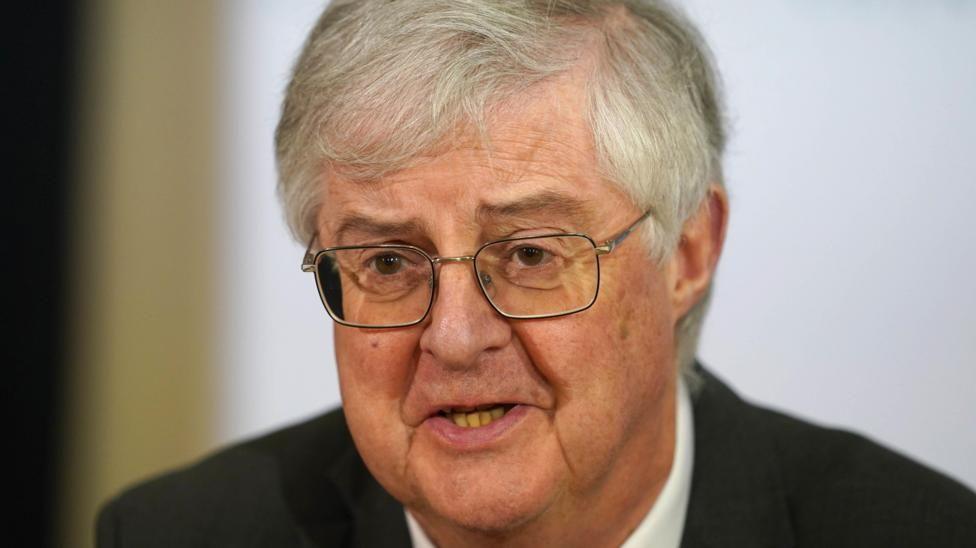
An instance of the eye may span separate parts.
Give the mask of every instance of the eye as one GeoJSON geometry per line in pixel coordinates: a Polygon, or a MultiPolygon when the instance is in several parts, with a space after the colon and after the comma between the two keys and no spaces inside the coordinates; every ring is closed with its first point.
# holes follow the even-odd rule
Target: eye
{"type": "Polygon", "coordinates": [[[388,254],[378,255],[372,259],[372,267],[379,273],[385,275],[390,275],[395,274],[403,268],[403,259],[400,255],[389,253],[388,254]]]}
{"type": "Polygon", "coordinates": [[[536,266],[542,263],[546,256],[546,252],[538,247],[524,246],[517,249],[516,248],[515,255],[522,264],[526,266],[536,266]]]}

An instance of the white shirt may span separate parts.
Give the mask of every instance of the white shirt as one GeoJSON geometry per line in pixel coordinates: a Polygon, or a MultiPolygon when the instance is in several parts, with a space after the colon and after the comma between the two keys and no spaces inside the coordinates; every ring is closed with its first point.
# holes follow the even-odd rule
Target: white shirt
{"type": "MultiPolygon", "coordinates": [[[[679,548],[685,521],[690,492],[694,453],[694,430],[691,401],[684,382],[679,380],[676,418],[675,451],[671,468],[663,488],[651,509],[627,540],[622,544],[622,548],[679,548]]],[[[435,548],[433,543],[410,513],[404,509],[411,541],[414,548],[435,548]]]]}

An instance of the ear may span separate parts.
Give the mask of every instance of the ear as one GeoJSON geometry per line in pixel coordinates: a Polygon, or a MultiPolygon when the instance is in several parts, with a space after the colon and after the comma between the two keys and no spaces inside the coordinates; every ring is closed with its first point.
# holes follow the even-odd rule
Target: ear
{"type": "Polygon", "coordinates": [[[668,268],[673,316],[676,320],[684,316],[703,296],[709,287],[719,259],[724,242],[728,218],[728,198],[724,188],[714,183],[709,189],[698,210],[683,226],[680,240],[669,261],[668,268]]]}

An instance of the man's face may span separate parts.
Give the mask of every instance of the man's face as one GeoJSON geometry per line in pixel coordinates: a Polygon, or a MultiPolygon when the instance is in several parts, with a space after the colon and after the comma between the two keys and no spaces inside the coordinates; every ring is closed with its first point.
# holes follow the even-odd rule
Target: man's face
{"type": "MultiPolygon", "coordinates": [[[[430,530],[454,526],[481,531],[512,531],[524,526],[549,527],[576,517],[599,520],[601,515],[632,511],[646,512],[670,466],[674,419],[673,311],[668,276],[650,258],[636,233],[609,255],[601,257],[599,297],[590,309],[570,316],[536,320],[507,320],[492,309],[480,290],[470,262],[440,264],[436,297],[428,317],[418,326],[392,329],[362,329],[336,326],[335,337],[342,395],[348,424],[361,455],[374,476],[430,530]],[[441,415],[440,410],[499,406],[515,406],[488,426],[462,428],[441,415]]],[[[490,148],[475,140],[373,183],[352,182],[333,172],[318,222],[323,246],[407,242],[435,256],[470,255],[484,242],[500,238],[561,232],[583,232],[599,243],[627,227],[643,213],[619,189],[599,177],[592,140],[582,118],[583,101],[572,81],[541,88],[491,123],[490,148]]]]}

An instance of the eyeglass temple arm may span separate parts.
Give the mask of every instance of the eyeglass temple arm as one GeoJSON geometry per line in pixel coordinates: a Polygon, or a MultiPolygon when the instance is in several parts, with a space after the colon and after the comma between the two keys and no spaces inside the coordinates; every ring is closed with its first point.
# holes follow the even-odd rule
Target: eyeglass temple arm
{"type": "Polygon", "coordinates": [[[651,216],[652,211],[648,210],[644,214],[616,236],[606,241],[602,244],[596,247],[596,251],[598,255],[602,255],[610,253],[617,246],[625,240],[631,233],[635,231],[642,222],[651,216]]]}
{"type": "Polygon", "coordinates": [[[306,249],[301,267],[303,272],[313,272],[315,268],[314,259],[314,255],[312,252],[312,247],[317,238],[317,233],[313,233],[310,239],[306,249]]]}

